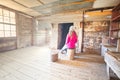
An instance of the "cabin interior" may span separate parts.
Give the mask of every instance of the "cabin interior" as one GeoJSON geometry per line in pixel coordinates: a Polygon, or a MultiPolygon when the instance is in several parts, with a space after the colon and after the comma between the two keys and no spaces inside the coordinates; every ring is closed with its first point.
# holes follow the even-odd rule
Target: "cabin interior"
{"type": "Polygon", "coordinates": [[[120,0],[0,0],[0,80],[120,80],[120,0]],[[64,46],[67,34],[71,25],[73,25],[75,29],[76,33],[78,37],[78,41],[75,49],[68,49],[66,54],[61,54],[60,51],[63,46],[64,46]]]}

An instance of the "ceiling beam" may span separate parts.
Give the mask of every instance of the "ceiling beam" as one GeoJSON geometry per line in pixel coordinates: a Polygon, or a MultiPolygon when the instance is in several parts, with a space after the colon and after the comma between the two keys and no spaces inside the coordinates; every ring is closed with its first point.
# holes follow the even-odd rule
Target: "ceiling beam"
{"type": "Polygon", "coordinates": [[[4,5],[0,5],[0,8],[2,8],[12,11],[16,13],[21,13],[22,14],[33,18],[35,16],[32,16],[21,11],[16,10],[5,6],[4,5]]]}
{"type": "Polygon", "coordinates": [[[43,5],[45,5],[45,3],[40,0],[36,0],[43,5]]]}
{"type": "Polygon", "coordinates": [[[113,9],[115,7],[113,6],[109,7],[99,8],[89,9],[85,10],[85,12],[89,12],[102,10],[113,9]]]}
{"type": "Polygon", "coordinates": [[[14,0],[11,0],[14,2],[26,8],[30,8],[14,0]]]}

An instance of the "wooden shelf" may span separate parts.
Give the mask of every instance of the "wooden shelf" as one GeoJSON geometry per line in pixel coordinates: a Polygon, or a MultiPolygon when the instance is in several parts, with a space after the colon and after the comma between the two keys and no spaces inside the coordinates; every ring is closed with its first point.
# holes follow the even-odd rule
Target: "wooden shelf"
{"type": "Polygon", "coordinates": [[[117,39],[119,39],[118,34],[119,30],[120,32],[120,28],[119,24],[120,26],[119,20],[120,22],[120,2],[112,11],[112,18],[110,30],[110,35],[109,33],[110,37],[112,37],[114,38],[110,40],[110,44],[115,44],[113,45],[117,46],[117,39]]]}
{"type": "Polygon", "coordinates": [[[120,30],[120,29],[111,29],[111,31],[116,31],[120,30]]]}
{"type": "Polygon", "coordinates": [[[120,21],[120,15],[112,19],[112,21],[120,21]]]}
{"type": "Polygon", "coordinates": [[[114,21],[116,22],[112,22],[111,25],[111,30],[119,30],[120,29],[119,26],[118,22],[114,21]]]}
{"type": "Polygon", "coordinates": [[[115,7],[114,7],[112,11],[115,11],[120,9],[120,3],[115,7]]]}
{"type": "Polygon", "coordinates": [[[120,19],[120,2],[112,11],[112,21],[119,21],[120,19]]]}

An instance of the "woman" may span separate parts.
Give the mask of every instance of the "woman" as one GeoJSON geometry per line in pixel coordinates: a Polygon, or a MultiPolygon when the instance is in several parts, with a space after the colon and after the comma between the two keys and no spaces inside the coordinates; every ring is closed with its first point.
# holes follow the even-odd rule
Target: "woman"
{"type": "Polygon", "coordinates": [[[66,38],[66,42],[64,46],[61,51],[61,53],[66,53],[67,49],[74,49],[75,47],[75,45],[77,41],[77,35],[75,31],[74,30],[74,26],[71,26],[68,33],[66,38]]]}

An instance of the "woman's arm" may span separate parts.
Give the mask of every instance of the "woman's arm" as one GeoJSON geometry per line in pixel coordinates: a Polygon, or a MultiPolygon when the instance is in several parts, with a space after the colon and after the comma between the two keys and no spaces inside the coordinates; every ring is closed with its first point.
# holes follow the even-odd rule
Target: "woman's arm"
{"type": "Polygon", "coordinates": [[[67,33],[66,42],[64,43],[68,44],[70,39],[70,37],[67,33]]]}

